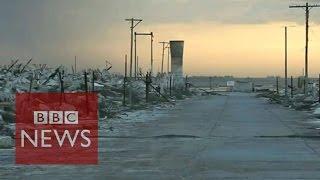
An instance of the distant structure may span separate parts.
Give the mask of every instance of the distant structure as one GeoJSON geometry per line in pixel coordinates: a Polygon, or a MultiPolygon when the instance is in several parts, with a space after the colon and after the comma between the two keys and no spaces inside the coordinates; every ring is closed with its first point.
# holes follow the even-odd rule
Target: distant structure
{"type": "Polygon", "coordinates": [[[171,73],[177,78],[175,79],[183,78],[183,55],[184,45],[184,41],[178,40],[179,41],[175,40],[176,41],[170,41],[170,45],[171,59],[171,73]]]}

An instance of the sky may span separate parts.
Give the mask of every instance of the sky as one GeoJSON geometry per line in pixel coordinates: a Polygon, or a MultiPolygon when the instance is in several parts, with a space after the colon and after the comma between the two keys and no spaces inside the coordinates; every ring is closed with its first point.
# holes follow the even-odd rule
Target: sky
{"type": "MultiPolygon", "coordinates": [[[[130,24],[123,19],[134,17],[144,19],[135,29],[138,32],[153,32],[155,36],[154,46],[155,70],[160,70],[162,47],[159,41],[180,40],[185,40],[184,59],[184,73],[190,75],[207,75],[214,76],[231,75],[241,77],[257,77],[283,75],[284,57],[284,26],[290,26],[288,34],[289,48],[289,74],[295,76],[302,75],[304,64],[304,22],[305,18],[303,9],[289,9],[289,5],[305,4],[305,0],[147,0],[0,0],[0,64],[8,64],[14,59],[19,59],[24,62],[33,57],[33,63],[49,64],[51,66],[58,66],[62,64],[70,68],[74,60],[74,56],[77,56],[79,68],[102,68],[107,60],[113,64],[112,72],[123,73],[125,54],[130,54],[130,24]]],[[[320,72],[320,8],[312,8],[310,19],[310,67],[309,72],[311,76],[317,76],[320,72]]],[[[137,41],[138,46],[137,51],[141,68],[145,71],[150,70],[150,52],[149,37],[139,37],[137,41]]],[[[309,0],[311,4],[320,3],[320,0],[309,0]]]]}

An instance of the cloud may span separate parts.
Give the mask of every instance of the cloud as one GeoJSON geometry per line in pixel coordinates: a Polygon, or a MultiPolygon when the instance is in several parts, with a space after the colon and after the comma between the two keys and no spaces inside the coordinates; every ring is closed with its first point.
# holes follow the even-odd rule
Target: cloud
{"type": "MultiPolygon", "coordinates": [[[[170,23],[174,29],[174,24],[188,24],[188,26],[197,29],[196,22],[203,22],[216,24],[217,26],[227,24],[263,24],[275,22],[304,23],[304,13],[303,9],[289,9],[289,4],[300,4],[306,1],[280,0],[66,0],[30,0],[26,1],[16,0],[2,1],[0,8],[0,59],[7,62],[16,57],[25,58],[33,57],[36,62],[47,63],[56,65],[62,63],[72,62],[74,55],[79,56],[79,59],[83,59],[83,66],[94,63],[97,65],[102,62],[103,63],[106,57],[119,58],[119,68],[121,68],[120,60],[129,47],[128,41],[129,37],[129,24],[123,20],[126,18],[135,17],[143,19],[143,26],[139,26],[136,30],[143,31],[152,31],[155,27],[163,25],[168,26],[167,31],[170,31],[170,23]],[[114,51],[107,51],[113,46],[120,47],[114,51]],[[117,32],[121,32],[119,36],[116,36],[117,32]]],[[[311,20],[312,23],[320,23],[320,9],[312,9],[311,20]]],[[[309,1],[316,4],[319,1],[309,1]]],[[[160,32],[164,34],[169,34],[169,32],[160,32]]],[[[175,28],[174,32],[178,32],[175,28]]]]}

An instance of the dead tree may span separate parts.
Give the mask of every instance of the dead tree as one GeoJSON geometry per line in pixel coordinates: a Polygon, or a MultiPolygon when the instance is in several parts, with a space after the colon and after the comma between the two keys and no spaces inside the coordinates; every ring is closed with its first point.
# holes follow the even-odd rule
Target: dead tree
{"type": "Polygon", "coordinates": [[[23,67],[21,71],[20,70],[21,74],[30,63],[31,63],[32,59],[32,57],[23,67]]]}
{"type": "Polygon", "coordinates": [[[60,71],[60,68],[63,66],[59,66],[59,67],[55,69],[55,71],[47,78],[48,79],[41,84],[43,85],[45,84],[48,83],[48,81],[56,76],[60,71]]]}
{"type": "Polygon", "coordinates": [[[18,59],[12,63],[8,68],[7,71],[9,71],[18,63],[19,59],[18,59]]]}

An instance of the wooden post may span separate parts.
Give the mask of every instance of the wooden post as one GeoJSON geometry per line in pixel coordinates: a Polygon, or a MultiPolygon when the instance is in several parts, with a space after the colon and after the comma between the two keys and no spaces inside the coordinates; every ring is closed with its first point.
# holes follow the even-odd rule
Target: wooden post
{"type": "Polygon", "coordinates": [[[163,70],[164,66],[164,55],[165,51],[164,53],[165,49],[165,44],[168,42],[158,42],[162,44],[162,54],[161,67],[161,75],[163,75],[164,69],[163,70]]]}
{"type": "Polygon", "coordinates": [[[137,34],[135,31],[134,36],[134,77],[136,80],[137,76],[137,34]]]}
{"type": "Polygon", "coordinates": [[[151,76],[151,73],[150,76],[148,72],[147,71],[146,78],[146,103],[150,102],[149,101],[149,87],[151,83],[151,78],[150,80],[151,76]]]}
{"type": "Polygon", "coordinates": [[[294,91],[293,87],[294,89],[293,84],[293,76],[291,76],[291,98],[293,98],[293,89],[294,91]]]}
{"type": "Polygon", "coordinates": [[[124,74],[123,89],[123,106],[126,106],[126,88],[127,74],[127,54],[125,57],[125,74],[124,72],[125,76],[124,74]]]}
{"type": "Polygon", "coordinates": [[[124,77],[123,88],[123,106],[126,106],[126,77],[124,77]]]}
{"type": "Polygon", "coordinates": [[[88,91],[87,77],[87,73],[88,72],[84,71],[84,76],[85,90],[86,94],[88,91]]]}
{"type": "Polygon", "coordinates": [[[188,89],[188,76],[186,74],[185,83],[185,91],[189,90],[188,89]]]}
{"type": "Polygon", "coordinates": [[[153,75],[153,41],[154,35],[153,37],[153,32],[151,32],[151,73],[150,71],[151,75],[152,77],[153,75]]]}
{"type": "Polygon", "coordinates": [[[279,94],[279,77],[277,75],[276,80],[276,89],[278,96],[279,94]]]}
{"type": "Polygon", "coordinates": [[[288,58],[287,53],[287,27],[285,27],[285,96],[287,99],[288,93],[288,85],[287,78],[288,80],[287,75],[288,75],[287,72],[288,72],[287,65],[288,64],[287,61],[287,56],[288,58]]]}
{"type": "Polygon", "coordinates": [[[170,69],[169,71],[170,61],[170,45],[168,45],[167,49],[168,47],[167,58],[167,73],[169,74],[170,69]]]}
{"type": "Polygon", "coordinates": [[[29,93],[31,93],[32,89],[33,80],[33,76],[32,74],[30,81],[29,89],[29,93]]]}
{"type": "Polygon", "coordinates": [[[304,91],[303,89],[305,95],[306,93],[306,77],[303,81],[303,85],[304,91]]]}
{"type": "Polygon", "coordinates": [[[77,57],[75,55],[74,64],[74,73],[77,73],[77,57]]]}
{"type": "Polygon", "coordinates": [[[132,58],[133,54],[133,33],[134,25],[134,21],[132,18],[131,23],[131,39],[130,54],[130,80],[132,77],[132,70],[133,56],[132,58]]]}
{"type": "Polygon", "coordinates": [[[175,89],[175,80],[172,76],[172,89],[175,89]]]}
{"type": "Polygon", "coordinates": [[[169,89],[169,95],[172,96],[172,75],[170,75],[169,89]]]}
{"type": "Polygon", "coordinates": [[[96,91],[95,90],[94,84],[95,80],[95,74],[93,70],[92,72],[92,92],[96,91]]]}
{"type": "Polygon", "coordinates": [[[149,93],[148,86],[148,73],[147,71],[146,76],[145,83],[146,81],[145,85],[146,83],[145,95],[146,103],[148,103],[148,97],[149,99],[148,94],[149,93]]]}
{"type": "Polygon", "coordinates": [[[139,77],[139,57],[137,56],[136,64],[137,72],[136,71],[137,74],[138,79],[139,77]]]}
{"type": "Polygon", "coordinates": [[[89,111],[88,100],[88,93],[87,95],[88,91],[88,87],[87,78],[87,73],[85,69],[84,74],[85,87],[86,101],[86,113],[90,112],[89,111]]]}
{"type": "Polygon", "coordinates": [[[60,71],[58,72],[60,83],[60,89],[61,93],[64,93],[64,85],[63,82],[64,84],[62,76],[60,71]]]}
{"type": "Polygon", "coordinates": [[[320,75],[319,73],[318,86],[318,101],[320,104],[320,75]]]}

